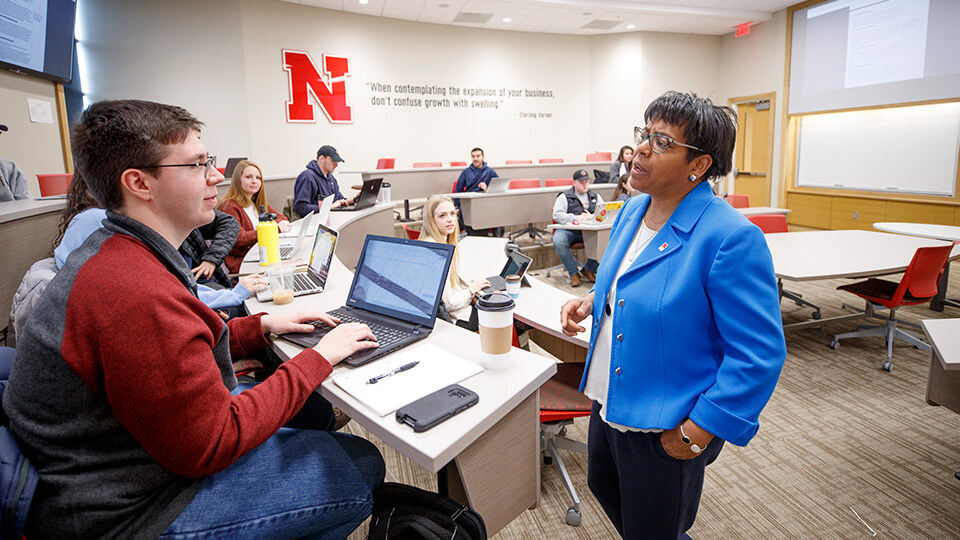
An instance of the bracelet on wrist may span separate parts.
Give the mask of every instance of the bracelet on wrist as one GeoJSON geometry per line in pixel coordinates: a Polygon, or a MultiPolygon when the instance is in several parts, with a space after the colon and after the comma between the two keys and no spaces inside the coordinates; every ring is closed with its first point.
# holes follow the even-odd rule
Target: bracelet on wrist
{"type": "Polygon", "coordinates": [[[696,454],[700,454],[703,449],[698,445],[691,440],[685,433],[683,429],[682,423],[678,425],[681,436],[681,440],[690,447],[691,451],[696,454]]]}

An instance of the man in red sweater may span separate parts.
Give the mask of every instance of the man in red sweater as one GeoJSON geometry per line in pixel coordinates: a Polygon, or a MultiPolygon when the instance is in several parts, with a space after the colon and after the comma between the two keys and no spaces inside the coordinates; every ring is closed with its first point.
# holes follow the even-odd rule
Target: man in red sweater
{"type": "Polygon", "coordinates": [[[365,325],[342,324],[312,349],[304,350],[257,386],[239,393],[231,359],[269,346],[265,334],[313,330],[305,321],[319,319],[337,323],[321,312],[240,317],[226,323],[197,299],[194,276],[176,249],[193,229],[211,221],[217,201],[216,184],[222,180],[199,137],[201,123],[183,108],[142,101],[110,101],[94,104],[84,112],[72,135],[76,168],[107,215],[104,225],[70,256],[37,305],[17,348],[17,357],[3,401],[12,429],[40,476],[26,527],[30,538],[199,537],[345,537],[372,511],[372,490],[383,481],[384,464],[376,448],[365,440],[321,429],[284,429],[340,360],[361,349],[377,346],[373,335],[365,325]],[[136,269],[135,280],[117,277],[121,268],[136,269]]]}

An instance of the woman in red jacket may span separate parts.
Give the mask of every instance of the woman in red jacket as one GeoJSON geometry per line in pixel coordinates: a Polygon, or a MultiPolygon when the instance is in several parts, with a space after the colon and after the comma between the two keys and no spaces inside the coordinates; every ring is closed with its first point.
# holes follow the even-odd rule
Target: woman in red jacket
{"type": "Polygon", "coordinates": [[[234,217],[240,225],[241,230],[233,248],[224,261],[231,273],[237,273],[245,256],[251,247],[257,243],[256,225],[259,220],[260,206],[266,206],[267,211],[276,214],[280,232],[287,232],[292,228],[287,218],[268,203],[263,188],[262,170],[254,162],[243,160],[234,169],[230,187],[217,208],[234,217]]]}

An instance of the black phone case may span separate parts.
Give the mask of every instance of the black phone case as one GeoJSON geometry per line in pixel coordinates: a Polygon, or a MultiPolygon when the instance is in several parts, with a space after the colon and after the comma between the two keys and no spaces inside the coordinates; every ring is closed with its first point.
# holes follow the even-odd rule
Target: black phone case
{"type": "Polygon", "coordinates": [[[397,421],[411,426],[415,432],[423,432],[439,424],[464,410],[478,403],[479,397],[476,393],[457,384],[453,384],[426,396],[397,410],[396,415],[397,421]]]}

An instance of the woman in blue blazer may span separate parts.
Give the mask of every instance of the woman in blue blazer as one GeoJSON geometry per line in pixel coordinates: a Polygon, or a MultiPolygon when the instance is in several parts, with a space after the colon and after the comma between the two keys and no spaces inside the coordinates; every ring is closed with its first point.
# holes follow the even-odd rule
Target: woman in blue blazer
{"type": "Polygon", "coordinates": [[[592,313],[590,345],[581,390],[594,401],[589,430],[588,483],[614,525],[624,538],[682,538],[695,520],[706,466],[715,460],[725,440],[745,446],[758,430],[758,416],[774,390],[786,354],[777,285],[770,254],[761,231],[712,191],[707,179],[723,177],[730,171],[736,131],[735,112],[694,95],[670,92],[651,103],[644,114],[645,127],[635,128],[637,146],[630,173],[631,187],[645,193],[628,201],[617,217],[591,294],[568,302],[561,309],[562,325],[569,336],[586,330],[578,324],[592,313]]]}

